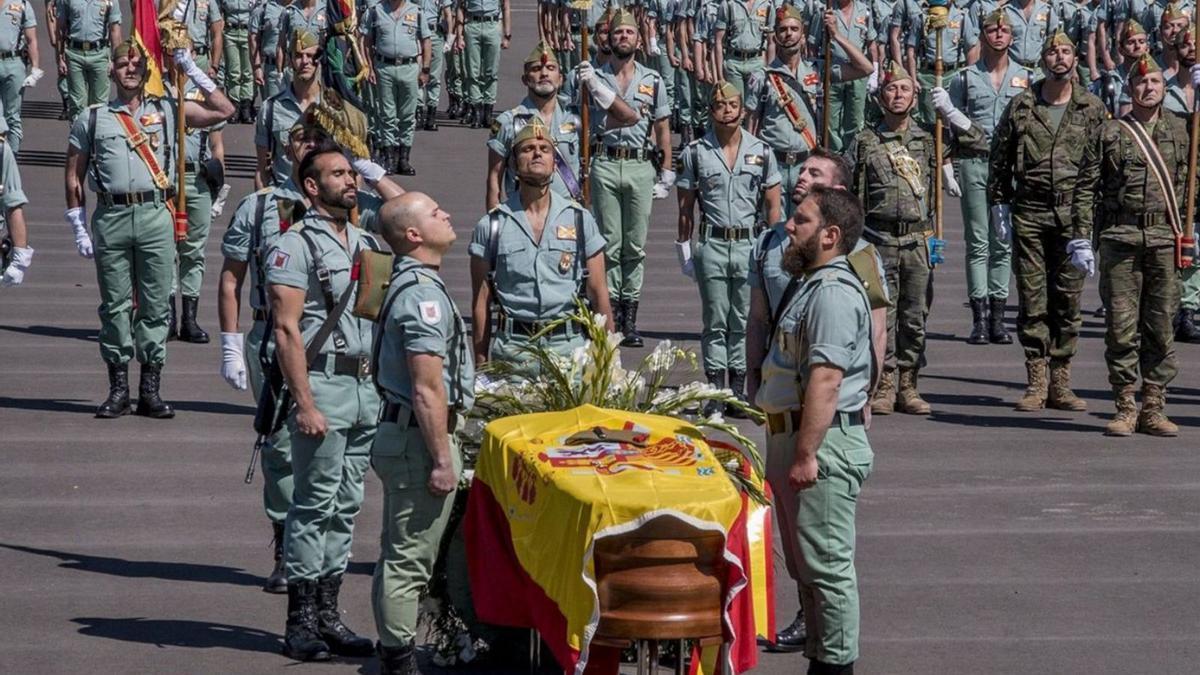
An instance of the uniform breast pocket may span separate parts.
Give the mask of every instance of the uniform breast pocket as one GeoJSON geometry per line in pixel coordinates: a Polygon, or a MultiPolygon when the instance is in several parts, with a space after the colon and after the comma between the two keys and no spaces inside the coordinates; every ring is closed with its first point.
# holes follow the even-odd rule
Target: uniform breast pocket
{"type": "MultiPolygon", "coordinates": [[[[350,276],[350,263],[342,256],[334,254],[323,253],[325,267],[328,271],[335,302],[340,295],[351,281],[350,276]]],[[[314,265],[308,295],[309,299],[325,303],[324,289],[319,279],[319,270],[314,265]]]]}
{"type": "Polygon", "coordinates": [[[123,135],[115,132],[109,133],[101,133],[97,131],[92,147],[92,153],[94,161],[100,164],[117,160],[128,159],[131,153],[128,145],[123,135]]]}
{"type": "Polygon", "coordinates": [[[532,244],[525,240],[523,234],[520,239],[516,237],[500,242],[497,248],[496,270],[497,278],[501,285],[513,290],[528,283],[536,274],[531,253],[532,244]]]}
{"type": "Polygon", "coordinates": [[[548,262],[553,265],[553,271],[560,277],[575,279],[577,270],[576,259],[578,246],[576,241],[556,239],[548,243],[550,253],[548,262]]]}
{"type": "Polygon", "coordinates": [[[700,175],[700,181],[699,188],[706,193],[715,193],[720,191],[724,183],[724,177],[720,172],[714,171],[708,172],[702,171],[700,175]]]}
{"type": "Polygon", "coordinates": [[[737,187],[742,194],[754,194],[760,189],[763,178],[763,167],[759,165],[749,165],[741,167],[736,177],[737,187]]]}

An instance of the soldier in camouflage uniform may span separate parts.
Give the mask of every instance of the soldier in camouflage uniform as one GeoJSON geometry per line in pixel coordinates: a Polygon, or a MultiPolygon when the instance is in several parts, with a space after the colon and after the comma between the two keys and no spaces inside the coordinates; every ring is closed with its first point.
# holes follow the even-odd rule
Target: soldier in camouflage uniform
{"type": "Polygon", "coordinates": [[[1185,121],[1174,115],[1161,113],[1165,87],[1163,74],[1153,58],[1145,54],[1131,69],[1129,83],[1132,111],[1121,119],[1107,121],[1097,138],[1086,146],[1074,193],[1075,207],[1070,247],[1079,250],[1079,242],[1090,243],[1095,222],[1101,254],[1101,293],[1106,309],[1106,362],[1118,412],[1105,431],[1110,436],[1130,436],[1134,430],[1157,436],[1176,436],[1179,428],[1164,415],[1165,388],[1177,375],[1172,321],[1179,304],[1180,293],[1175,270],[1175,245],[1185,193],[1175,191],[1175,186],[1186,186],[1190,135],[1185,121]],[[1142,406],[1139,414],[1133,395],[1140,371],[1142,406]]]}
{"type": "Polygon", "coordinates": [[[1069,263],[1068,243],[1071,239],[1072,194],[1086,144],[1107,118],[1103,103],[1073,80],[1076,57],[1074,45],[1064,33],[1058,31],[1044,43],[1042,64],[1048,76],[1011,100],[994,133],[991,149],[988,194],[993,226],[1012,238],[1019,302],[1018,337],[1025,351],[1028,387],[1015,408],[1020,411],[1035,411],[1047,406],[1063,410],[1085,410],[1087,405],[1070,390],[1070,361],[1076,352],[1081,317],[1079,306],[1084,274],[1069,263]],[[1049,359],[1050,383],[1046,380],[1049,359]]]}

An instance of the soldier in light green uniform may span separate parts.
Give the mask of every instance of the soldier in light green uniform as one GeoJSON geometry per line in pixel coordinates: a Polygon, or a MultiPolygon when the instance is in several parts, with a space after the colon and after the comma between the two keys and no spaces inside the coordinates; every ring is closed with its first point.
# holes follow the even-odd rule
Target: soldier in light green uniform
{"type": "Polygon", "coordinates": [[[491,126],[493,106],[496,100],[500,54],[501,49],[507,49],[512,38],[509,0],[461,0],[459,19],[463,24],[465,79],[464,88],[468,107],[466,120],[472,128],[485,128],[491,126]]]}
{"type": "MultiPolygon", "coordinates": [[[[746,373],[746,325],[751,293],[748,279],[754,235],[759,225],[759,213],[764,209],[771,224],[780,219],[780,178],[774,154],[766,143],[742,129],[742,96],[731,82],[723,82],[714,87],[710,113],[713,129],[704,137],[689,144],[682,152],[678,182],[679,215],[676,246],[682,271],[699,284],[703,329],[701,339],[703,367],[708,382],[718,388],[729,388],[744,401],[746,373]],[[695,225],[694,208],[698,203],[701,216],[694,262],[691,241],[695,225]]],[[[726,406],[726,415],[741,416],[734,407],[726,406]]],[[[714,406],[705,412],[717,412],[714,406]]]]}
{"type": "Polygon", "coordinates": [[[427,131],[436,131],[438,127],[436,117],[446,65],[446,40],[448,35],[453,35],[454,26],[453,21],[452,0],[422,0],[422,6],[430,32],[430,56],[428,80],[423,89],[424,123],[422,128],[427,131]]]}
{"type": "MultiPolygon", "coordinates": [[[[476,363],[482,364],[491,359],[507,364],[516,374],[534,377],[538,372],[538,364],[526,353],[532,337],[554,320],[574,311],[576,299],[586,297],[593,311],[611,316],[604,273],[603,242],[594,219],[581,204],[559,195],[550,187],[555,166],[554,141],[549,129],[539,117],[534,117],[518,132],[512,143],[512,161],[520,189],[478,221],[469,248],[473,294],[472,333],[476,363]],[[495,303],[500,319],[493,331],[490,311],[495,303]]],[[[576,323],[567,321],[543,336],[539,345],[567,357],[587,339],[576,323]]]]}
{"type": "Polygon", "coordinates": [[[224,48],[224,23],[219,0],[191,0],[187,5],[182,21],[186,24],[198,65],[216,80],[221,67],[224,48]]]}
{"type": "MultiPolygon", "coordinates": [[[[676,86],[677,78],[676,69],[679,64],[679,58],[676,46],[674,25],[675,15],[679,5],[678,0],[652,0],[647,7],[647,17],[653,21],[652,43],[647,47],[648,63],[663,76],[669,107],[676,112],[676,86]]],[[[678,120],[676,115],[673,119],[678,120]]]]}
{"type": "MultiPolygon", "coordinates": [[[[161,372],[165,362],[170,289],[174,256],[173,221],[169,202],[177,168],[174,156],[176,104],[173,100],[146,97],[143,87],[149,72],[145,55],[135,41],[127,40],[115,48],[113,73],[117,94],[109,103],[90,106],[72,123],[66,166],[66,220],[73,228],[79,255],[95,258],[100,296],[100,353],[108,368],[109,394],[97,411],[97,417],[110,418],[130,413],[128,363],[134,356],[142,365],[137,413],[158,418],[173,417],[174,411],[159,396],[161,372]],[[98,205],[93,214],[94,247],[85,226],[84,177],[97,194],[98,205]],[[144,141],[131,147],[130,136],[144,141]],[[137,308],[133,310],[135,291],[137,308]]],[[[184,113],[188,127],[204,129],[229,117],[234,108],[185,51],[175,53],[176,64],[203,93],[203,102],[186,101],[184,113]]]]}
{"type": "Polygon", "coordinates": [[[744,95],[752,75],[762,71],[766,62],[773,59],[763,59],[768,49],[768,41],[774,29],[775,13],[772,0],[750,0],[746,2],[727,2],[720,5],[715,24],[715,46],[717,51],[718,71],[722,73],[724,79],[736,87],[740,95],[744,95]]]}
{"type": "Polygon", "coordinates": [[[308,214],[281,236],[267,255],[267,283],[275,325],[276,349],[286,383],[296,406],[286,421],[292,441],[293,500],[285,525],[285,568],[288,586],[288,610],[283,652],[290,657],[301,661],[329,659],[331,653],[346,656],[367,656],[374,652],[371,640],[356,635],[340,619],[337,599],[351,548],[354,521],[363,500],[363,480],[377,423],[379,400],[370,372],[374,323],[349,312],[357,289],[351,272],[363,249],[381,249],[374,237],[349,224],[348,219],[357,202],[356,175],[341,151],[309,152],[297,170],[302,192],[311,205],[308,214]]]}
{"type": "Polygon", "coordinates": [[[788,226],[790,243],[783,264],[791,274],[807,278],[783,309],[763,369],[763,382],[755,401],[767,413],[769,472],[787,475],[788,488],[797,505],[793,527],[799,544],[798,572],[802,605],[809,632],[804,654],[810,660],[809,673],[847,673],[858,658],[859,612],[857,579],[854,565],[856,504],[862,485],[872,470],[873,457],[864,426],[864,411],[873,374],[870,309],[867,294],[845,258],[861,234],[862,212],[853,195],[841,189],[815,187],[798,208],[788,226]]]}
{"type": "Polygon", "coordinates": [[[0,6],[8,21],[0,21],[0,103],[3,109],[3,116],[7,126],[6,141],[11,147],[14,153],[18,151],[23,137],[21,110],[24,88],[35,86],[44,73],[38,66],[39,53],[36,31],[36,19],[33,7],[27,0],[6,0],[0,6]],[[31,65],[30,74],[26,74],[26,57],[31,65]]]}
{"type": "Polygon", "coordinates": [[[59,0],[45,0],[45,11],[48,39],[55,60],[56,88],[62,103],[62,109],[57,119],[62,120],[68,120],[69,106],[69,98],[66,63],[63,54],[62,33],[60,33],[58,14],[59,0]]]}
{"type": "MultiPolygon", "coordinates": [[[[906,67],[919,83],[920,91],[914,117],[918,123],[928,127],[933,127],[935,113],[929,95],[935,85],[935,64],[938,56],[937,31],[929,27],[926,16],[922,15],[915,18],[907,33],[906,54],[906,67]]],[[[966,47],[963,39],[968,17],[964,7],[952,1],[949,6],[944,26],[941,30],[941,47],[940,54],[943,64],[943,87],[951,80],[960,68],[966,65],[967,58],[966,47]]]]}
{"type": "Polygon", "coordinates": [[[1073,80],[1075,65],[1074,45],[1061,31],[1048,38],[1043,49],[1043,62],[1047,77],[1013,98],[997,125],[991,145],[988,197],[994,227],[1006,232],[1011,227],[1019,304],[1018,339],[1025,352],[1028,386],[1015,409],[1031,413],[1047,406],[1063,410],[1084,411],[1087,404],[1070,390],[1070,362],[1076,352],[1081,318],[1079,303],[1085,276],[1068,262],[1071,237],[1072,195],[1085,148],[1107,117],[1103,103],[1073,80]],[[1050,371],[1047,383],[1047,360],[1050,371]]]}
{"type": "Polygon", "coordinates": [[[235,122],[253,123],[253,76],[249,40],[250,15],[255,0],[220,0],[220,12],[224,19],[223,50],[223,82],[227,95],[234,101],[238,111],[235,122]]]}
{"type": "Polygon", "coordinates": [[[0,222],[12,247],[11,257],[0,278],[0,287],[11,287],[21,285],[31,265],[35,249],[29,246],[27,226],[23,206],[29,202],[24,192],[15,154],[3,137],[5,126],[0,116],[0,189],[0,222]]]}
{"type": "Polygon", "coordinates": [[[414,646],[420,600],[434,568],[453,505],[463,463],[454,432],[461,415],[470,410],[474,400],[474,367],[469,336],[462,317],[437,271],[456,236],[449,217],[425,194],[409,193],[386,204],[380,214],[381,233],[398,257],[377,331],[372,363],[382,403],[379,426],[372,448],[372,464],[384,490],[383,519],[380,556],[375,568],[372,602],[379,639],[379,655],[382,675],[409,675],[417,672],[414,646]]]}
{"type": "Polygon", "coordinates": [[[275,58],[282,33],[282,17],[291,0],[264,0],[255,4],[250,15],[249,38],[251,56],[254,72],[254,82],[258,88],[260,100],[264,102],[281,91],[283,85],[281,72],[277,65],[275,58]]]}
{"type": "MultiPolygon", "coordinates": [[[[1166,388],[1177,373],[1172,320],[1178,310],[1180,288],[1176,278],[1175,237],[1182,231],[1185,194],[1176,188],[1187,184],[1189,134],[1186,121],[1163,111],[1164,75],[1156,62],[1148,53],[1132,66],[1130,76],[1131,112],[1121,119],[1107,121],[1095,140],[1087,144],[1074,193],[1073,225],[1069,249],[1080,250],[1080,242],[1091,243],[1094,222],[1100,247],[1101,294],[1106,310],[1105,359],[1118,413],[1105,430],[1110,436],[1128,436],[1135,430],[1155,436],[1177,436],[1178,428],[1164,413],[1166,388]],[[1137,411],[1134,391],[1140,374],[1142,409],[1137,411]],[[1153,167],[1162,167],[1161,177],[1153,167]]],[[[1094,273],[1094,263],[1083,256],[1086,271],[1094,273]]],[[[1081,255],[1073,257],[1072,264],[1079,264],[1081,255]]]]}
{"type": "MultiPolygon", "coordinates": [[[[830,148],[836,152],[844,150],[864,125],[867,100],[866,80],[856,79],[842,82],[830,86],[830,100],[824,103],[830,117],[830,148]]],[[[851,44],[860,51],[871,56],[873,62],[879,62],[874,45],[876,38],[874,26],[872,22],[870,6],[861,0],[839,0],[832,9],[838,24],[838,32],[846,36],[851,44]]],[[[825,16],[814,11],[808,31],[810,54],[822,54],[825,36],[825,16]]],[[[831,47],[832,64],[844,67],[851,64],[850,55],[840,44],[834,42],[831,47]]]]}
{"type": "Polygon", "coordinates": [[[257,160],[256,187],[282,184],[292,174],[292,164],[286,153],[287,138],[291,128],[309,107],[321,97],[322,89],[318,53],[320,49],[316,34],[302,30],[289,40],[291,82],[277,95],[265,101],[259,112],[255,130],[255,141],[257,160]]]}
{"type": "MultiPolygon", "coordinates": [[[[1057,8],[1052,4],[1043,0],[1025,0],[1021,2],[1011,2],[1004,4],[1003,9],[1012,28],[1012,42],[1009,49],[1010,58],[1031,71],[1037,72],[1041,65],[1041,48],[1045,40],[1060,28],[1061,18],[1057,8]]],[[[977,55],[980,50],[979,42],[982,30],[982,23],[972,20],[968,33],[964,37],[971,52],[977,55]]]]}
{"type": "Polygon", "coordinates": [[[109,95],[110,48],[122,40],[120,3],[113,0],[57,0],[56,11],[60,48],[59,69],[67,74],[69,105],[68,115],[72,120],[87,106],[107,102],[109,95]]]}
{"type": "MultiPolygon", "coordinates": [[[[1179,68],[1168,84],[1163,108],[1177,115],[1189,117],[1194,103],[1194,92],[1200,90],[1200,72],[1193,74],[1196,63],[1196,44],[1193,27],[1189,26],[1177,35],[1172,48],[1176,51],[1179,68]]],[[[1181,283],[1180,309],[1175,321],[1175,342],[1200,344],[1200,328],[1196,324],[1196,317],[1200,310],[1200,266],[1194,266],[1185,270],[1178,270],[1181,283]]]]}
{"type": "Polygon", "coordinates": [[[366,12],[361,28],[371,69],[370,80],[376,87],[376,121],[380,125],[383,163],[400,175],[416,175],[410,159],[416,122],[416,111],[421,95],[421,89],[429,79],[431,27],[421,6],[410,0],[383,0],[366,12]]]}
{"type": "Polygon", "coordinates": [[[637,22],[631,13],[620,9],[610,21],[609,43],[612,53],[608,61],[594,72],[598,80],[615,93],[641,118],[631,126],[613,126],[608,119],[612,109],[605,109],[594,97],[590,100],[592,133],[597,145],[591,169],[591,190],[592,208],[606,243],[607,288],[612,295],[619,331],[625,335],[623,346],[641,347],[643,343],[636,326],[645,259],[645,246],[653,198],[665,198],[675,180],[669,124],[670,110],[661,76],[632,59],[638,43],[637,22]],[[654,145],[662,155],[661,174],[655,184],[654,145]]]}
{"type": "MultiPolygon", "coordinates": [[[[280,39],[277,45],[276,56],[278,70],[282,72],[290,66],[288,58],[293,48],[293,43],[298,32],[302,31],[315,36],[317,44],[324,48],[330,27],[325,1],[315,0],[293,0],[284,10],[280,23],[280,39]]],[[[290,71],[284,73],[284,79],[293,75],[290,71]]]]}
{"type": "Polygon", "coordinates": [[[911,119],[910,113],[915,101],[914,83],[909,73],[894,63],[884,73],[879,96],[884,119],[876,128],[863,130],[856,138],[853,152],[855,171],[853,193],[861,197],[866,215],[864,237],[878,249],[884,261],[888,288],[895,291],[896,304],[888,310],[888,343],[881,383],[872,401],[872,413],[889,414],[895,409],[910,414],[927,415],[931,407],[921,398],[917,386],[917,374],[923,362],[925,343],[925,327],[928,314],[927,295],[931,272],[928,241],[932,234],[933,172],[940,170],[940,161],[934,156],[934,138],[911,119]]]}

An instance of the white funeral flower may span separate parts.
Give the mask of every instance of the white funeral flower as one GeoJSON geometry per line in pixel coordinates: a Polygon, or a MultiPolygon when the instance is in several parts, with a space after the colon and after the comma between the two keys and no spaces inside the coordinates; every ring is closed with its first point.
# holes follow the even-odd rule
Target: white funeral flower
{"type": "Polygon", "coordinates": [[[677,354],[670,340],[664,340],[657,344],[651,354],[646,357],[646,362],[647,370],[651,372],[658,372],[670,370],[674,365],[677,358],[677,354]]]}

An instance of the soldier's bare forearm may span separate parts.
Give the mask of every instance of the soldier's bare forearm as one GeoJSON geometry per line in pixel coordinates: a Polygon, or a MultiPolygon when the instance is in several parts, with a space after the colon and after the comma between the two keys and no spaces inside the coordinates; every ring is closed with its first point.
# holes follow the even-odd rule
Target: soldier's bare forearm
{"type": "Polygon", "coordinates": [[[247,268],[247,263],[225,258],[220,275],[217,306],[221,332],[238,332],[238,322],[240,311],[240,301],[242,286],[247,268]]]}
{"type": "Polygon", "coordinates": [[[815,457],[837,411],[838,392],[843,378],[843,372],[838,368],[823,364],[819,364],[812,367],[805,387],[800,428],[797,434],[795,451],[797,461],[805,461],[815,457]]]}

